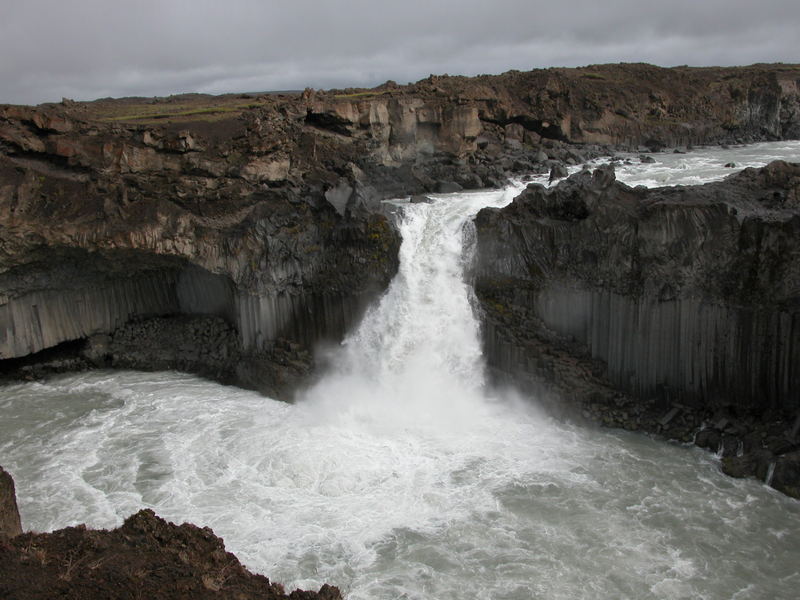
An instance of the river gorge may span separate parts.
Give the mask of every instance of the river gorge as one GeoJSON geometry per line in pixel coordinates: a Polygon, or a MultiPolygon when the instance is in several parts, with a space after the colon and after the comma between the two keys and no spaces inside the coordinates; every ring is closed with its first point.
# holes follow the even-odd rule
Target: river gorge
{"type": "Polygon", "coordinates": [[[580,598],[790,598],[799,583],[800,477],[800,250],[800,68],[789,64],[699,68],[622,64],[463,77],[435,76],[402,87],[390,81],[374,89],[110,99],[0,108],[0,462],[15,479],[22,535],[10,476],[0,473],[0,593],[28,597],[145,594],[155,597],[288,597],[276,582],[317,592],[294,592],[291,598],[580,598]]]}
{"type": "MultiPolygon", "coordinates": [[[[720,473],[719,457],[694,447],[617,430],[605,430],[549,416],[534,397],[488,384],[478,308],[468,275],[475,261],[474,215],[485,206],[507,206],[526,186],[519,181],[503,190],[434,195],[426,202],[388,201],[402,237],[398,271],[389,287],[340,346],[326,348],[326,371],[291,404],[175,372],[95,371],[3,387],[0,455],[17,480],[22,518],[28,528],[45,531],[78,523],[111,528],[144,505],[168,519],[208,524],[249,568],[292,586],[316,588],[328,581],[337,584],[348,598],[530,598],[625,597],[648,598],[789,597],[798,584],[800,506],[755,479],[734,480],[720,473]]],[[[800,160],[800,143],[786,142],[655,156],[654,165],[621,154],[616,176],[631,185],[686,185],[719,179],[732,171],[723,165],[758,166],[775,159],[800,160]]]]}

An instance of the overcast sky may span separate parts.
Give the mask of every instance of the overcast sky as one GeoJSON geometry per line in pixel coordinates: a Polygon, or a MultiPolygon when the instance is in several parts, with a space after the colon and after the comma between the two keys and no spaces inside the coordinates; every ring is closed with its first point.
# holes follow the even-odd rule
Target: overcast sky
{"type": "Polygon", "coordinates": [[[390,78],[402,84],[434,74],[500,73],[507,70],[613,62],[648,62],[660,65],[737,65],[764,62],[800,63],[800,0],[590,0],[460,0],[183,0],[0,0],[0,103],[28,103],[136,95],[149,96],[196,91],[212,93],[378,85],[390,78]]]}

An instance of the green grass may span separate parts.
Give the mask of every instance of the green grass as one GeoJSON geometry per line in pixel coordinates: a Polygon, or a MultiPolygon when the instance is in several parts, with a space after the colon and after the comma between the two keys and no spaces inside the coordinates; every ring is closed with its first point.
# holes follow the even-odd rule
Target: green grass
{"type": "Polygon", "coordinates": [[[205,106],[175,105],[167,107],[160,107],[156,111],[152,105],[130,106],[123,107],[123,114],[103,116],[101,120],[109,122],[135,121],[140,122],[157,122],[167,119],[190,120],[214,120],[241,113],[245,110],[259,107],[261,104],[249,102],[250,103],[224,104],[213,106],[205,106]]]}

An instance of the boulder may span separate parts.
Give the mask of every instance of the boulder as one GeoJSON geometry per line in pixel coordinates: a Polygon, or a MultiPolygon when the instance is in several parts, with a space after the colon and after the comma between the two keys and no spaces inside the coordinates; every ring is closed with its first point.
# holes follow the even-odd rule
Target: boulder
{"type": "Polygon", "coordinates": [[[563,163],[557,163],[552,165],[549,176],[549,182],[568,177],[569,173],[566,167],[563,163]]]}
{"type": "Polygon", "coordinates": [[[775,464],[770,485],[776,489],[786,494],[796,498],[800,498],[800,450],[795,450],[777,458],[775,464]]]}
{"type": "Polygon", "coordinates": [[[455,193],[463,190],[463,187],[459,184],[455,182],[451,181],[438,181],[436,187],[436,191],[439,193],[455,193]]]}
{"type": "Polygon", "coordinates": [[[694,442],[697,446],[708,450],[712,452],[717,452],[720,448],[722,439],[720,434],[717,430],[710,429],[700,431],[696,434],[694,442]]]}

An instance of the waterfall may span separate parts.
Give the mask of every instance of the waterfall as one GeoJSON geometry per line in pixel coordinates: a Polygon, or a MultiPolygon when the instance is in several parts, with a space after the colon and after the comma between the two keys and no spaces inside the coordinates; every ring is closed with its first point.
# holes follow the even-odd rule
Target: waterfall
{"type": "Polygon", "coordinates": [[[471,218],[484,206],[504,206],[521,190],[519,185],[502,190],[435,197],[428,203],[398,203],[398,226],[402,235],[399,271],[382,299],[368,311],[359,327],[343,343],[343,348],[332,357],[332,367],[324,378],[303,396],[302,402],[318,410],[326,406],[325,417],[353,410],[402,427],[425,424],[439,427],[463,423],[478,414],[485,399],[484,365],[478,320],[475,315],[472,287],[464,275],[470,263],[473,239],[471,218]]]}

